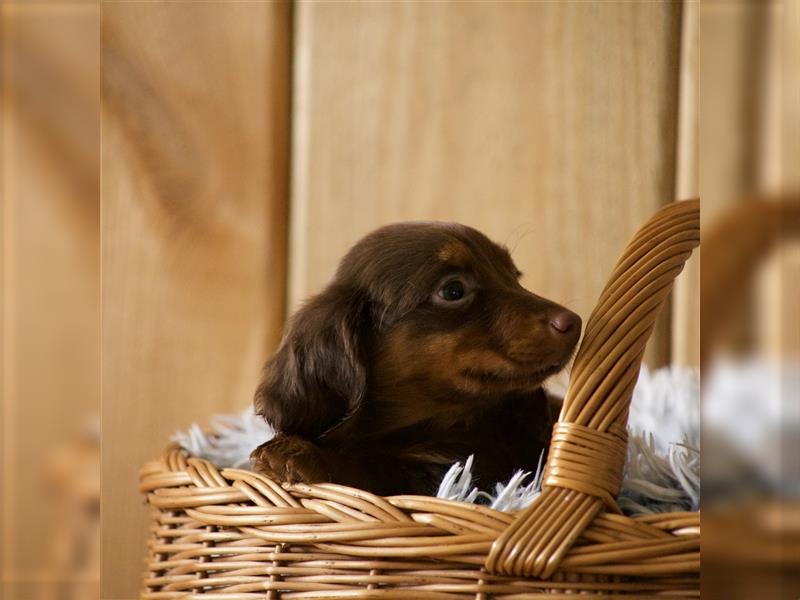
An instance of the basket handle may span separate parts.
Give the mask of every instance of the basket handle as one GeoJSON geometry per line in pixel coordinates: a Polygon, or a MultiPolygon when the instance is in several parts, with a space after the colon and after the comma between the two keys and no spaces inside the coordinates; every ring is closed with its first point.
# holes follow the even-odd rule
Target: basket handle
{"type": "Polygon", "coordinates": [[[590,317],[574,364],[567,394],[551,440],[542,493],[525,511],[521,512],[492,545],[484,567],[493,574],[547,578],[554,573],[570,547],[603,508],[619,512],[615,499],[621,487],[627,446],[627,426],[628,411],[646,344],[660,310],[684,264],[700,241],[700,221],[699,200],[670,203],[654,215],[639,231],[623,252],[590,317]]]}

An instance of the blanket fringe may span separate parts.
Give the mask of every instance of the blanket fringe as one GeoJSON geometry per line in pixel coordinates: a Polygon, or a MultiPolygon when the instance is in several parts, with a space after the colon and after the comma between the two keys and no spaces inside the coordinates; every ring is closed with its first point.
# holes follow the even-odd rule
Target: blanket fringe
{"type": "MultiPolygon", "coordinates": [[[[651,372],[643,367],[634,393],[629,420],[629,440],[625,476],[619,504],[625,513],[630,515],[699,510],[700,486],[699,413],[699,373],[694,369],[670,367],[651,372]]],[[[272,437],[275,432],[249,408],[237,414],[216,416],[212,420],[210,430],[205,431],[195,423],[187,431],[176,433],[172,438],[190,454],[201,457],[220,467],[251,468],[249,457],[252,450],[272,437]]],[[[493,492],[480,490],[473,483],[472,467],[475,456],[471,456],[463,463],[454,463],[443,478],[437,493],[438,498],[488,505],[497,510],[510,512],[525,509],[541,492],[543,473],[543,456],[535,473],[518,470],[507,483],[497,483],[493,492]]]]}

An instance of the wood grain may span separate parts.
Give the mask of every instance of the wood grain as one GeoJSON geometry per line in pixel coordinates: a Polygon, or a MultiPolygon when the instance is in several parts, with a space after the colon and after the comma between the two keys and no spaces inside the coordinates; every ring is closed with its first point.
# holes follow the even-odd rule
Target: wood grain
{"type": "Polygon", "coordinates": [[[140,587],[148,517],[137,491],[137,471],[145,461],[158,455],[173,432],[194,422],[205,424],[213,413],[238,411],[251,403],[260,368],[279,337],[284,319],[288,136],[289,5],[285,3],[171,3],[129,2],[103,4],[103,253],[103,516],[103,599],[135,598],[140,587]]]}
{"type": "MultiPolygon", "coordinates": [[[[794,202],[800,202],[800,3],[781,3],[772,1],[767,19],[771,42],[767,54],[769,80],[765,86],[767,112],[760,147],[762,153],[761,184],[767,190],[779,189],[791,194],[794,202]]],[[[800,296],[800,242],[795,239],[781,245],[767,268],[766,285],[762,296],[758,323],[762,328],[761,351],[770,358],[782,360],[789,364],[800,364],[800,313],[797,300],[800,296]]],[[[791,392],[786,389],[783,393],[787,406],[791,401],[791,392]]]]}
{"type": "MultiPolygon", "coordinates": [[[[60,597],[96,597],[99,589],[99,562],[90,560],[78,549],[96,545],[99,533],[96,513],[74,503],[75,495],[65,488],[96,483],[99,469],[97,421],[100,403],[99,140],[99,7],[78,8],[67,2],[57,11],[38,10],[22,3],[4,3],[2,7],[2,229],[2,405],[0,409],[0,532],[0,598],[41,600],[60,597]],[[88,428],[93,430],[94,450],[79,477],[55,483],[52,467],[88,428]],[[77,535],[67,535],[70,524],[80,525],[77,535]]],[[[99,493],[89,505],[96,509],[99,493]]]]}
{"type": "MultiPolygon", "coordinates": [[[[509,245],[531,290],[569,305],[586,318],[622,248],[637,227],[661,205],[674,199],[681,4],[675,3],[379,3],[301,2],[297,7],[294,84],[290,306],[324,286],[347,247],[371,229],[388,222],[409,219],[460,220],[509,245]]],[[[663,363],[669,358],[668,313],[651,346],[649,363],[663,363]]]]}
{"type": "MultiPolygon", "coordinates": [[[[798,24],[796,3],[767,2],[753,3],[715,1],[701,3],[699,9],[699,34],[703,47],[699,60],[699,95],[703,99],[699,112],[700,192],[703,199],[703,230],[712,231],[735,205],[797,189],[797,107],[796,44],[798,24]]],[[[738,302],[720,337],[719,354],[776,358],[797,354],[800,348],[793,290],[797,269],[796,248],[786,247],[772,255],[748,285],[743,300],[738,302]]],[[[718,307],[703,298],[701,312],[718,313],[718,307]]],[[[702,262],[701,279],[715,277],[702,262]]]]}
{"type": "MultiPolygon", "coordinates": [[[[699,139],[698,135],[699,85],[698,52],[699,46],[698,23],[698,3],[691,0],[684,0],[682,14],[680,75],[679,86],[679,129],[677,141],[675,200],[699,197],[699,139]]],[[[671,343],[671,362],[682,366],[700,366],[700,251],[699,247],[687,262],[683,273],[676,279],[672,302],[671,343]]]]}
{"type": "MultiPolygon", "coordinates": [[[[800,108],[800,2],[783,4],[784,13],[777,18],[776,28],[780,31],[781,39],[780,51],[781,69],[781,99],[780,130],[783,134],[777,138],[781,153],[781,168],[782,186],[788,190],[794,190],[796,195],[800,189],[800,108]]],[[[782,284],[780,290],[781,315],[782,317],[779,346],[782,356],[796,363],[800,360],[800,312],[798,308],[797,300],[800,296],[800,244],[796,243],[785,249],[780,259],[781,263],[782,284]]],[[[787,392],[787,403],[791,392],[787,392]]]]}

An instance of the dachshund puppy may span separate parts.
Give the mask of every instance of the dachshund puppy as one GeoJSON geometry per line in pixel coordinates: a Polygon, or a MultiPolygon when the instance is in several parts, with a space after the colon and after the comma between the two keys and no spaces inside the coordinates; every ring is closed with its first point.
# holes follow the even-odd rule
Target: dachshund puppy
{"type": "Polygon", "coordinates": [[[466,225],[433,222],[406,222],[382,227],[359,241],[342,260],[331,284],[295,313],[255,395],[255,408],[278,434],[251,454],[257,470],[276,480],[294,482],[337,482],[385,495],[406,493],[433,494],[450,464],[475,454],[473,473],[484,487],[508,478],[517,469],[534,470],[548,445],[555,414],[540,384],[565,366],[580,336],[581,320],[576,314],[523,288],[508,250],[466,225]]]}

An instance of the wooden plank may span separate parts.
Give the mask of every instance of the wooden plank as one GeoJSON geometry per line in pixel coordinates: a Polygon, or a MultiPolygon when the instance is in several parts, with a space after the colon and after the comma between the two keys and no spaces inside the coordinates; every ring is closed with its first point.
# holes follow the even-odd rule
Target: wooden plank
{"type": "MultiPolygon", "coordinates": [[[[756,201],[797,189],[797,102],[796,53],[797,4],[774,1],[755,3],[733,3],[716,0],[702,3],[699,8],[699,34],[703,46],[699,62],[700,96],[703,100],[699,113],[700,185],[703,202],[703,229],[710,232],[737,203],[756,201]]],[[[716,358],[732,355],[778,359],[796,355],[798,347],[794,289],[797,269],[796,247],[780,247],[744,285],[743,298],[737,299],[731,313],[715,338],[716,358]]],[[[706,304],[701,310],[715,314],[719,313],[719,306],[706,304]]],[[[703,272],[702,279],[712,280],[716,274],[703,272]]]]}
{"type": "MultiPolygon", "coordinates": [[[[760,146],[760,184],[765,189],[792,193],[793,202],[800,201],[800,62],[800,3],[783,3],[771,1],[766,19],[769,41],[765,57],[764,112],[760,146]]],[[[767,357],[787,365],[797,364],[800,359],[800,316],[797,309],[797,299],[800,295],[800,244],[796,238],[784,241],[767,265],[760,300],[758,323],[761,327],[760,352],[767,357]]],[[[790,386],[783,384],[785,405],[791,402],[790,386]]]]}
{"type": "MultiPolygon", "coordinates": [[[[699,86],[698,51],[698,3],[691,0],[684,0],[682,14],[679,117],[676,164],[676,200],[699,197],[698,111],[699,107],[698,90],[699,86]]],[[[683,273],[677,278],[673,294],[671,332],[671,358],[673,363],[685,366],[700,366],[700,304],[699,289],[700,267],[700,249],[687,262],[683,273]]]]}
{"type": "Polygon", "coordinates": [[[78,552],[80,547],[96,546],[99,535],[97,519],[84,502],[76,502],[75,488],[96,482],[99,469],[99,443],[97,425],[100,404],[99,139],[99,10],[64,3],[58,11],[31,10],[28,4],[4,3],[2,7],[2,262],[2,407],[0,411],[0,478],[2,549],[0,560],[0,598],[51,599],[78,589],[96,593],[99,587],[99,563],[78,552]],[[90,450],[79,477],[54,468],[67,449],[80,442],[88,428],[94,428],[90,450]],[[82,524],[80,531],[68,531],[65,524],[82,524]]]}
{"type": "Polygon", "coordinates": [[[284,316],[289,74],[289,7],[287,3],[215,2],[190,3],[110,2],[103,5],[103,306],[103,571],[102,598],[135,598],[140,588],[148,514],[137,492],[137,471],[144,461],[158,455],[176,429],[207,422],[210,414],[240,410],[250,404],[263,362],[279,338],[284,316]]]}
{"type": "MultiPolygon", "coordinates": [[[[778,143],[781,147],[781,185],[787,190],[800,191],[800,163],[797,159],[800,154],[800,3],[783,3],[784,13],[777,23],[781,37],[781,75],[782,97],[780,118],[782,137],[778,143]]],[[[800,316],[797,309],[797,299],[800,295],[800,245],[796,241],[791,245],[785,247],[781,256],[782,285],[780,298],[782,319],[779,345],[781,354],[789,364],[796,364],[800,358],[800,316]]],[[[790,391],[785,390],[787,405],[790,401],[790,391]]]]}
{"type": "MultiPolygon", "coordinates": [[[[380,3],[302,2],[297,7],[294,105],[290,303],[293,307],[328,281],[340,257],[358,238],[383,223],[408,219],[438,219],[464,222],[509,245],[525,276],[524,284],[537,293],[565,303],[587,318],[621,249],[638,226],[674,194],[681,5],[677,3],[380,3]]],[[[661,324],[649,356],[650,363],[664,363],[669,357],[669,329],[661,324]]]]}

